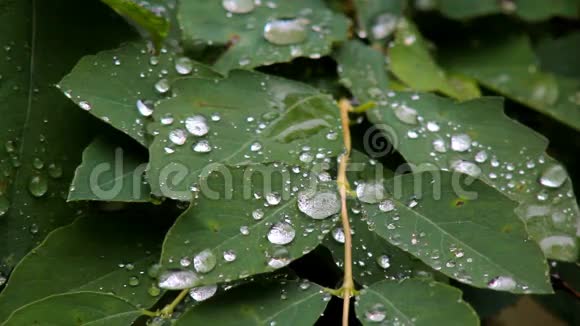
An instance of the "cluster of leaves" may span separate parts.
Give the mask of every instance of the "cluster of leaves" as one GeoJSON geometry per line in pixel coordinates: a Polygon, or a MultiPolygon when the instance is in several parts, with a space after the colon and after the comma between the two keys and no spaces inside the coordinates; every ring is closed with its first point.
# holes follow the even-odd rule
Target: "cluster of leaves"
{"type": "Polygon", "coordinates": [[[565,321],[577,321],[579,211],[571,179],[564,166],[577,163],[573,138],[551,151],[561,162],[546,154],[549,140],[515,118],[551,136],[556,128],[577,139],[580,128],[579,1],[500,1],[262,0],[186,1],[168,0],[22,1],[0,0],[0,53],[0,126],[0,322],[4,325],[137,324],[304,325],[337,321],[341,311],[334,303],[342,293],[342,271],[351,269],[358,291],[350,322],[366,324],[475,325],[520,295],[553,294],[534,297],[565,321]],[[350,140],[342,126],[350,121],[353,145],[346,177],[352,190],[346,199],[338,195],[338,161],[345,162],[350,140]],[[346,98],[354,105],[349,118],[341,117],[336,100],[346,98]],[[347,200],[346,222],[340,220],[340,199],[347,200]],[[345,239],[352,237],[352,247],[345,249],[345,239]]]}

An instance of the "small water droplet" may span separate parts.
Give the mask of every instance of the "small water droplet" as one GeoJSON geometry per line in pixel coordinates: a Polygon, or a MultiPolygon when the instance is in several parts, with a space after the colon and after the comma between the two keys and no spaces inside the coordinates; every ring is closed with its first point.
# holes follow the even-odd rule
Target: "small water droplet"
{"type": "Polygon", "coordinates": [[[279,204],[281,201],[281,196],[279,193],[275,192],[271,193],[269,193],[265,195],[266,202],[271,206],[275,206],[279,204]]]}
{"type": "Polygon", "coordinates": [[[142,116],[147,117],[152,115],[154,110],[153,107],[153,102],[151,101],[145,101],[140,99],[136,101],[136,106],[138,110],[138,111],[142,116]]]}
{"type": "Polygon", "coordinates": [[[461,160],[455,160],[457,161],[453,161],[450,165],[452,169],[458,172],[463,173],[469,175],[473,177],[478,177],[481,175],[482,171],[480,167],[476,164],[472,162],[461,160]]]}
{"type": "Polygon", "coordinates": [[[261,209],[257,209],[252,212],[252,216],[254,220],[261,220],[264,216],[264,211],[261,209]]]}
{"type": "Polygon", "coordinates": [[[175,69],[179,75],[186,75],[190,74],[193,68],[193,64],[192,60],[186,57],[181,57],[175,60],[175,69]]]}
{"type": "Polygon", "coordinates": [[[394,210],[395,208],[393,201],[389,200],[385,200],[381,202],[380,201],[378,208],[379,206],[379,210],[383,212],[389,212],[394,210]]]}
{"type": "Polygon", "coordinates": [[[428,121],[426,125],[427,130],[431,132],[438,132],[440,129],[440,127],[436,122],[432,121],[428,121]]]}
{"type": "Polygon", "coordinates": [[[206,135],[209,131],[209,126],[208,126],[206,118],[200,115],[196,115],[186,118],[185,123],[186,128],[189,132],[191,134],[195,136],[202,136],[206,135]]]}
{"type": "Polygon", "coordinates": [[[223,257],[226,262],[232,262],[236,260],[237,256],[235,251],[233,250],[227,250],[223,252],[223,257]]]}
{"type": "Polygon", "coordinates": [[[417,124],[418,118],[417,120],[418,115],[417,111],[404,105],[401,105],[394,108],[394,112],[396,117],[402,122],[408,124],[413,125],[417,124]]]}
{"type": "Polygon", "coordinates": [[[212,148],[210,144],[207,140],[200,140],[200,141],[193,145],[193,151],[199,153],[206,153],[211,152],[212,148]]]}
{"type": "Polygon", "coordinates": [[[397,22],[397,16],[390,13],[385,13],[376,17],[372,26],[371,31],[374,38],[378,40],[387,38],[395,29],[397,22]]]}
{"type": "Polygon", "coordinates": [[[63,175],[63,170],[61,165],[57,163],[52,163],[48,166],[47,170],[50,177],[56,179],[61,178],[63,175]]]}
{"type": "Polygon", "coordinates": [[[384,269],[388,269],[391,265],[390,258],[388,255],[382,255],[377,257],[377,263],[380,267],[384,269]]]}
{"type": "Polygon", "coordinates": [[[80,108],[86,111],[90,111],[92,108],[91,104],[89,102],[85,101],[80,101],[78,104],[80,108]]]}
{"type": "Polygon", "coordinates": [[[488,157],[488,153],[484,150],[480,151],[475,155],[475,161],[478,163],[483,163],[487,161],[488,157]]]}
{"type": "Polygon", "coordinates": [[[250,149],[252,152],[256,152],[261,150],[262,148],[262,144],[259,142],[255,142],[250,145],[250,149]]]}
{"type": "Polygon", "coordinates": [[[338,227],[334,229],[333,228],[332,235],[333,239],[339,243],[341,243],[341,244],[345,242],[345,235],[343,229],[339,227],[338,227]]]}
{"type": "Polygon", "coordinates": [[[451,146],[452,150],[459,152],[463,152],[469,150],[471,146],[471,138],[469,135],[465,134],[456,134],[458,135],[453,135],[451,138],[451,146]]]}
{"type": "Polygon", "coordinates": [[[445,153],[447,150],[445,142],[443,139],[435,139],[432,144],[435,151],[442,153],[445,153]]]}
{"type": "Polygon", "coordinates": [[[294,229],[290,224],[283,222],[277,222],[272,226],[267,235],[267,237],[270,243],[280,245],[285,245],[290,243],[294,240],[296,233],[294,229]]]}
{"type": "Polygon", "coordinates": [[[254,0],[223,0],[222,5],[224,9],[231,13],[238,14],[244,14],[252,12],[255,8],[255,5],[254,0]]]}
{"type": "Polygon", "coordinates": [[[133,287],[135,287],[139,285],[140,283],[140,281],[138,277],[134,276],[133,276],[129,278],[128,284],[133,287]]]}
{"type": "Polygon", "coordinates": [[[176,130],[172,130],[169,134],[169,139],[173,144],[178,145],[184,145],[187,139],[187,135],[186,132],[182,129],[174,129],[176,130]]]}
{"type": "Polygon", "coordinates": [[[267,23],[264,28],[264,38],[270,43],[278,45],[290,45],[304,42],[307,39],[308,33],[306,26],[308,21],[304,19],[281,19],[279,20],[274,20],[267,23]]]}
{"type": "Polygon", "coordinates": [[[381,304],[374,304],[369,310],[365,312],[365,317],[367,321],[377,323],[384,321],[386,317],[386,311],[385,307],[381,304]]]}
{"type": "Polygon", "coordinates": [[[161,79],[155,84],[155,88],[158,93],[163,94],[167,93],[170,89],[170,84],[168,80],[164,78],[162,79],[161,79]]]}

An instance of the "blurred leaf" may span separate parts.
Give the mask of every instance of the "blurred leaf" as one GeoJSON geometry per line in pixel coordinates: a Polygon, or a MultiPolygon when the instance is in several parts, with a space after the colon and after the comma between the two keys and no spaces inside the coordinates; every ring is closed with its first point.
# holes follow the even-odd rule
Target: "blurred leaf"
{"type": "Polygon", "coordinates": [[[354,9],[356,13],[356,17],[358,26],[358,35],[362,38],[369,37],[372,41],[376,41],[384,39],[391,35],[394,30],[398,18],[402,15],[406,4],[406,0],[392,0],[388,1],[380,0],[354,0],[354,9]]]}
{"type": "Polygon", "coordinates": [[[574,32],[559,38],[548,38],[541,40],[537,47],[536,51],[541,63],[542,69],[563,76],[571,78],[580,78],[580,66],[577,59],[580,55],[580,32],[574,32]]]}
{"type": "Polygon", "coordinates": [[[199,182],[199,175],[216,163],[234,166],[258,163],[279,162],[307,167],[314,162],[328,161],[330,157],[338,155],[342,149],[338,109],[332,98],[304,84],[248,71],[233,71],[227,79],[217,80],[208,80],[193,78],[182,79],[175,82],[172,98],[161,102],[155,110],[154,117],[157,122],[154,126],[156,136],[150,148],[150,162],[147,177],[154,193],[178,200],[189,200],[191,196],[191,186],[199,182]],[[164,124],[163,118],[171,117],[175,122],[164,124]]]}
{"type": "Polygon", "coordinates": [[[394,245],[412,254],[433,268],[461,282],[479,287],[518,293],[551,293],[552,291],[547,272],[548,268],[542,253],[534,243],[527,241],[527,234],[524,225],[513,212],[516,205],[497,191],[481,182],[467,179],[460,179],[458,175],[440,171],[431,171],[422,173],[397,176],[385,183],[385,188],[389,193],[384,201],[377,204],[363,204],[374,231],[394,245]],[[510,248],[508,254],[501,248],[510,248]]]}
{"type": "Polygon", "coordinates": [[[88,116],[75,109],[53,86],[72,66],[80,56],[104,46],[110,46],[128,34],[118,22],[109,18],[105,6],[97,2],[87,3],[69,0],[49,1],[15,1],[1,0],[0,5],[0,43],[3,47],[0,62],[0,100],[0,128],[0,260],[0,277],[5,276],[21,258],[55,228],[69,223],[74,219],[77,208],[71,207],[64,200],[75,168],[80,160],[81,152],[90,140],[93,127],[88,116]]]}
{"type": "Polygon", "coordinates": [[[452,71],[466,75],[476,79],[484,86],[568,125],[580,131],[580,79],[572,79],[541,71],[539,67],[527,36],[519,35],[507,37],[488,39],[473,43],[473,47],[450,48],[445,50],[441,56],[443,60],[443,66],[452,71]]]}
{"type": "MultiPolygon", "coordinates": [[[[245,13],[237,13],[226,10],[220,1],[186,1],[181,3],[178,10],[178,16],[183,34],[183,40],[188,45],[193,46],[197,43],[204,43],[226,46],[226,51],[215,63],[215,68],[222,73],[237,68],[250,68],[280,62],[288,62],[295,58],[304,56],[315,58],[328,54],[333,43],[345,40],[347,36],[348,20],[343,16],[328,9],[322,0],[297,0],[291,1],[271,0],[258,5],[252,4],[247,7],[239,6],[249,11],[245,13]],[[272,33],[275,44],[269,41],[265,36],[266,24],[286,19],[281,31],[272,33]]],[[[232,8],[237,3],[252,3],[248,1],[229,1],[232,8]]]]}
{"type": "Polygon", "coordinates": [[[296,173],[286,167],[275,164],[271,166],[254,165],[243,168],[227,168],[223,166],[216,168],[215,172],[205,176],[199,186],[199,196],[188,210],[182,214],[167,234],[164,242],[161,263],[165,269],[188,269],[200,273],[192,286],[205,285],[237,280],[254,275],[273,271],[308,253],[321,243],[324,236],[324,230],[328,230],[336,224],[339,203],[334,183],[323,186],[316,184],[316,175],[308,176],[307,172],[296,173]],[[297,192],[310,189],[326,189],[326,193],[334,195],[336,210],[329,212],[327,219],[313,219],[300,211],[297,202],[297,192]],[[210,263],[197,265],[196,261],[206,261],[199,258],[205,256],[210,263]]]}
{"type": "Polygon", "coordinates": [[[117,145],[112,137],[98,137],[84,151],[82,164],[77,168],[68,197],[68,201],[104,201],[127,202],[146,202],[150,200],[150,189],[144,178],[147,159],[147,152],[143,153],[142,148],[135,148],[134,144],[126,142],[117,145]]]}
{"type": "Polygon", "coordinates": [[[176,325],[207,325],[211,324],[223,326],[254,325],[266,326],[271,325],[281,326],[302,325],[313,325],[323,312],[327,304],[327,300],[321,287],[309,282],[284,281],[276,283],[262,283],[258,282],[242,286],[215,297],[202,304],[197,306],[183,314],[177,321],[176,325]]]}
{"type": "MultiPolygon", "coordinates": [[[[127,134],[143,145],[147,145],[146,125],[149,121],[148,117],[154,109],[155,102],[165,97],[155,87],[156,83],[163,81],[167,82],[169,89],[171,81],[179,76],[175,67],[176,54],[169,52],[162,52],[157,56],[153,56],[147,53],[145,42],[139,43],[130,43],[118,49],[104,51],[94,55],[84,57],[79,61],[71,72],[60,81],[59,88],[73,101],[93,115],[127,134]]],[[[190,70],[196,78],[217,78],[219,75],[208,68],[198,63],[190,61],[190,70]]]]}
{"type": "MultiPolygon", "coordinates": [[[[51,295],[81,291],[94,291],[112,293],[138,306],[148,307],[159,299],[147,292],[154,282],[146,276],[147,270],[158,258],[160,235],[150,219],[143,219],[144,215],[124,212],[113,214],[109,212],[108,217],[103,213],[81,218],[70,225],[59,229],[50,234],[42,244],[26,256],[15,268],[6,288],[0,294],[0,320],[4,320],[17,308],[51,295]]],[[[58,313],[62,314],[69,309],[60,309],[58,313]]],[[[68,307],[80,307],[80,303],[68,307]]]]}
{"type": "Polygon", "coordinates": [[[491,318],[499,313],[504,309],[515,304],[523,296],[514,294],[507,292],[501,292],[485,289],[477,288],[465,285],[459,283],[457,287],[461,290],[463,299],[474,308],[481,319],[491,318]]]}
{"type": "Polygon", "coordinates": [[[25,306],[14,312],[9,319],[3,325],[10,326],[33,325],[96,325],[119,326],[130,325],[135,319],[141,315],[141,311],[136,307],[120,298],[110,294],[90,292],[75,292],[50,296],[25,306]]]}
{"type": "Polygon", "coordinates": [[[461,299],[461,292],[453,287],[444,284],[433,282],[427,282],[413,279],[409,279],[401,282],[391,281],[383,281],[375,284],[363,290],[361,296],[357,298],[356,313],[363,325],[377,325],[377,323],[389,324],[398,324],[422,326],[433,325],[455,325],[460,326],[479,325],[478,316],[470,306],[461,299]]]}
{"type": "Polygon", "coordinates": [[[390,69],[396,77],[415,90],[422,91],[436,91],[459,100],[466,100],[482,96],[476,83],[474,80],[459,75],[455,76],[447,73],[439,67],[429,52],[428,46],[426,41],[421,35],[413,23],[407,20],[401,20],[397,25],[396,38],[389,49],[390,69]]]}
{"type": "Polygon", "coordinates": [[[170,22],[167,14],[167,10],[162,4],[166,1],[155,0],[151,3],[142,1],[137,2],[134,0],[101,0],[126,19],[136,25],[138,29],[142,31],[145,36],[151,38],[156,47],[159,48],[164,39],[169,35],[170,27],[170,22]]]}
{"type": "Polygon", "coordinates": [[[510,14],[514,14],[525,20],[536,21],[548,19],[554,16],[559,16],[572,19],[577,18],[580,7],[580,3],[576,0],[553,0],[549,2],[541,0],[480,0],[476,1],[454,0],[438,0],[439,10],[445,15],[457,19],[467,19],[487,15],[501,13],[510,14]]]}

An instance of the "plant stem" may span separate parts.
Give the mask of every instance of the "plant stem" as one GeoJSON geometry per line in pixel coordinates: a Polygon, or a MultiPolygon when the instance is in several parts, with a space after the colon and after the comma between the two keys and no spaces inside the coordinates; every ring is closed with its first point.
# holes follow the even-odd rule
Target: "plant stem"
{"type": "Polygon", "coordinates": [[[165,318],[169,318],[172,314],[177,305],[186,297],[189,292],[190,289],[183,289],[171,303],[167,305],[161,310],[160,315],[165,318]]]}
{"type": "Polygon", "coordinates": [[[350,124],[348,114],[352,108],[349,101],[345,99],[341,99],[339,103],[344,144],[345,148],[345,153],[341,156],[340,161],[337,179],[341,201],[341,215],[343,230],[345,236],[344,249],[345,253],[344,260],[344,273],[342,289],[343,305],[342,326],[348,326],[350,305],[350,298],[354,291],[354,283],[352,275],[352,246],[351,231],[348,214],[347,205],[347,191],[349,187],[346,174],[347,166],[351,151],[351,138],[349,126],[350,124]]]}

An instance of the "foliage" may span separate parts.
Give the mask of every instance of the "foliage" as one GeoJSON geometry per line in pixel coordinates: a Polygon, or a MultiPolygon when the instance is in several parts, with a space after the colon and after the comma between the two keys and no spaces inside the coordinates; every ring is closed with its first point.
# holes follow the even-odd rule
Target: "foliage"
{"type": "Polygon", "coordinates": [[[580,132],[580,67],[577,63],[579,6],[576,0],[540,1],[487,1],[272,0],[177,1],[173,0],[0,1],[0,52],[0,127],[0,324],[5,325],[193,325],[304,325],[342,322],[346,324],[475,325],[527,294],[565,322],[577,322],[578,229],[580,214],[574,188],[580,180],[577,170],[580,132]]]}

